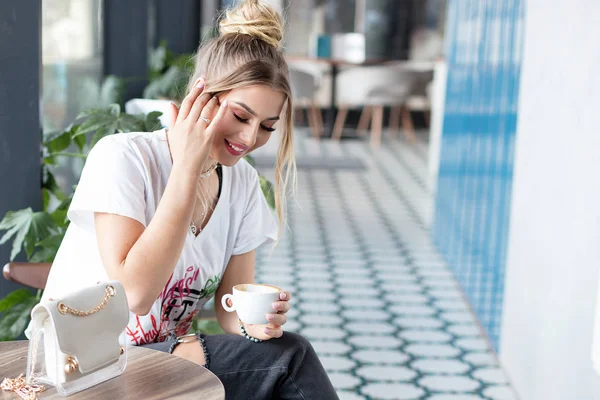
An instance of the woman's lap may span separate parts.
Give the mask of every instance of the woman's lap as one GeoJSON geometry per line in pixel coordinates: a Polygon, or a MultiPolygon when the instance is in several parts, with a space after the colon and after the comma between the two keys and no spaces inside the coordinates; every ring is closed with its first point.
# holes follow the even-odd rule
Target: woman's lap
{"type": "MultiPolygon", "coordinates": [[[[225,387],[228,399],[269,399],[273,398],[292,399],[337,399],[335,392],[317,356],[309,342],[303,336],[286,331],[281,338],[257,343],[252,342],[241,336],[228,334],[200,336],[203,341],[205,354],[209,370],[219,377],[225,387]]],[[[164,342],[145,345],[143,347],[166,352],[172,352],[177,342],[174,337],[164,342]]]]}

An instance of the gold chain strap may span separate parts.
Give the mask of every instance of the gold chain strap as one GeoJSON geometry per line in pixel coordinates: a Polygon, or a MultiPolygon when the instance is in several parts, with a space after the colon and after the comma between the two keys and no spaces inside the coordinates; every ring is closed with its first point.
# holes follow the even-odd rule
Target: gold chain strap
{"type": "Polygon", "coordinates": [[[28,383],[21,373],[19,377],[11,379],[5,378],[0,385],[0,389],[7,391],[11,391],[18,395],[21,399],[26,400],[37,400],[37,394],[45,390],[44,386],[33,384],[28,383]]]}
{"type": "Polygon", "coordinates": [[[91,310],[87,311],[83,311],[72,308],[60,301],[57,305],[59,312],[64,315],[68,313],[77,316],[88,316],[96,313],[103,309],[109,301],[111,297],[115,296],[116,290],[112,285],[106,286],[106,294],[105,296],[99,305],[91,310]]]}

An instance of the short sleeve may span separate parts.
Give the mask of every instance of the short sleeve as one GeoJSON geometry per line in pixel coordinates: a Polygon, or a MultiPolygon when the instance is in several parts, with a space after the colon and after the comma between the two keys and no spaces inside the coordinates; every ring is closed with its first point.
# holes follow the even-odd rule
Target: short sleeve
{"type": "Polygon", "coordinates": [[[277,239],[278,231],[278,227],[272,212],[267,203],[261,188],[257,172],[252,168],[249,174],[249,194],[243,218],[238,231],[233,249],[233,255],[240,255],[254,250],[264,244],[272,243],[277,239]]]}
{"type": "Polygon", "coordinates": [[[108,136],[99,141],[89,153],[67,215],[70,221],[86,231],[94,232],[94,213],[98,212],[122,215],[137,220],[145,226],[147,225],[145,214],[145,178],[142,161],[127,138],[108,136]]]}

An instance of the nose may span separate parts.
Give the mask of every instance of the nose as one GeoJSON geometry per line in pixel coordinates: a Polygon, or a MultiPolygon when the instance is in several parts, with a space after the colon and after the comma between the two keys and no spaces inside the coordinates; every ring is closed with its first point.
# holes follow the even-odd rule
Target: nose
{"type": "Polygon", "coordinates": [[[259,125],[254,126],[250,125],[245,129],[240,132],[240,134],[239,139],[241,143],[240,143],[248,148],[252,148],[256,142],[259,126],[259,125]]]}

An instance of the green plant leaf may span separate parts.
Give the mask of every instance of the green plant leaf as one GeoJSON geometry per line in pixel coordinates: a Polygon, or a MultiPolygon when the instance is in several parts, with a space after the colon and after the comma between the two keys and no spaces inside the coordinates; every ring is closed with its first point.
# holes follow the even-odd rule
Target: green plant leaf
{"type": "Polygon", "coordinates": [[[171,66],[165,73],[158,78],[150,82],[144,91],[144,97],[156,99],[167,98],[175,99],[184,94],[186,85],[189,78],[189,73],[182,69],[176,66],[171,66]]]}
{"type": "Polygon", "coordinates": [[[30,319],[30,314],[32,309],[38,302],[34,295],[21,303],[15,305],[3,313],[2,319],[0,319],[0,341],[9,341],[17,339],[24,331],[30,319]]]}
{"type": "Polygon", "coordinates": [[[97,131],[98,129],[102,129],[115,123],[117,118],[107,113],[103,115],[97,115],[93,117],[90,117],[82,123],[74,136],[75,137],[97,131]]]}
{"type": "Polygon", "coordinates": [[[113,103],[120,103],[121,98],[124,88],[124,84],[121,78],[114,75],[109,75],[105,78],[100,90],[98,102],[103,105],[107,105],[113,103]]]}
{"type": "Polygon", "coordinates": [[[57,250],[46,248],[37,248],[34,252],[30,258],[29,257],[29,262],[36,263],[43,263],[47,262],[52,263],[56,256],[57,250]]]}
{"type": "Polygon", "coordinates": [[[24,247],[28,257],[31,255],[36,243],[46,238],[57,230],[56,224],[48,213],[43,211],[34,213],[30,207],[26,209],[12,212],[12,211],[7,212],[0,224],[0,230],[9,230],[0,240],[0,245],[5,243],[14,236],[10,260],[12,262],[24,247]]]}
{"type": "Polygon", "coordinates": [[[58,226],[63,226],[65,223],[66,218],[67,220],[67,210],[63,209],[55,209],[51,214],[52,218],[54,221],[58,226]]]}
{"type": "Polygon", "coordinates": [[[60,232],[47,238],[36,244],[36,249],[32,256],[30,257],[29,262],[53,262],[62,241],[66,232],[66,228],[60,232]]]}
{"type": "Polygon", "coordinates": [[[135,116],[130,114],[121,114],[117,122],[117,130],[120,132],[138,132],[143,130],[144,126],[144,118],[135,116]]]}
{"type": "Polygon", "coordinates": [[[96,143],[104,137],[115,133],[117,129],[117,124],[118,123],[114,122],[113,123],[97,130],[95,134],[94,134],[90,143],[90,151],[96,144],[96,143]]]}
{"type": "Polygon", "coordinates": [[[222,334],[226,332],[224,332],[216,319],[202,319],[196,318],[193,322],[191,330],[193,332],[199,331],[207,335],[218,334],[222,334]]]}
{"type": "Polygon", "coordinates": [[[254,158],[252,156],[248,155],[247,154],[244,158],[252,167],[256,168],[256,164],[254,158]]]}
{"type": "MultiPolygon", "coordinates": [[[[47,165],[43,165],[42,168],[43,177],[42,188],[47,190],[51,193],[61,201],[65,199],[66,196],[56,181],[53,174],[52,174],[47,165]]],[[[43,208],[46,209],[46,207],[43,208]]]]}
{"type": "Polygon", "coordinates": [[[71,143],[71,136],[70,131],[66,131],[58,134],[52,134],[48,135],[44,143],[44,145],[48,150],[51,153],[61,152],[69,147],[71,143]]]}
{"type": "Polygon", "coordinates": [[[110,114],[116,117],[119,117],[121,113],[121,108],[119,104],[110,104],[109,107],[110,114]]]}
{"type": "Polygon", "coordinates": [[[9,293],[7,296],[0,300],[0,313],[1,313],[14,306],[17,304],[21,303],[33,296],[31,292],[25,289],[18,289],[9,293]]]}
{"type": "Polygon", "coordinates": [[[42,189],[43,197],[43,203],[42,207],[43,210],[47,210],[48,209],[51,195],[50,196],[50,191],[45,188],[42,189]]]}
{"type": "Polygon", "coordinates": [[[31,217],[30,225],[25,238],[25,250],[28,258],[31,256],[37,243],[47,238],[56,232],[57,232],[58,228],[57,224],[49,213],[45,212],[35,212],[31,217]]]}
{"type": "Polygon", "coordinates": [[[91,108],[81,112],[77,115],[76,120],[78,120],[83,118],[94,117],[92,116],[102,115],[107,113],[106,108],[91,108]]]}
{"type": "Polygon", "coordinates": [[[175,66],[179,68],[184,71],[187,71],[188,73],[192,73],[194,68],[193,55],[191,54],[186,53],[175,56],[170,62],[170,66],[175,66]]]}
{"type": "Polygon", "coordinates": [[[52,156],[45,156],[43,159],[43,164],[46,165],[55,165],[56,163],[56,161],[54,157],[52,156]]]}
{"type": "Polygon", "coordinates": [[[151,132],[162,128],[162,124],[159,118],[163,113],[158,111],[153,111],[146,115],[144,123],[144,130],[148,132],[151,132]]]}
{"type": "Polygon", "coordinates": [[[167,51],[166,42],[162,41],[160,45],[156,48],[151,51],[148,58],[149,64],[149,76],[150,80],[154,79],[158,76],[164,71],[167,65],[167,51]]]}
{"type": "Polygon", "coordinates": [[[71,132],[71,136],[73,141],[77,146],[80,152],[83,152],[86,142],[86,136],[84,135],[77,135],[78,130],[80,126],[81,125],[77,125],[73,126],[70,132],[71,132]]]}
{"type": "Polygon", "coordinates": [[[20,252],[23,247],[27,234],[30,228],[33,214],[32,208],[28,208],[17,211],[8,211],[1,222],[0,220],[0,230],[5,230],[9,231],[0,240],[0,245],[5,243],[14,236],[13,244],[10,257],[10,261],[13,261],[20,252]]]}
{"type": "Polygon", "coordinates": [[[272,183],[262,176],[259,176],[260,184],[262,190],[268,204],[271,208],[271,209],[275,209],[275,194],[274,189],[272,183]]]}

